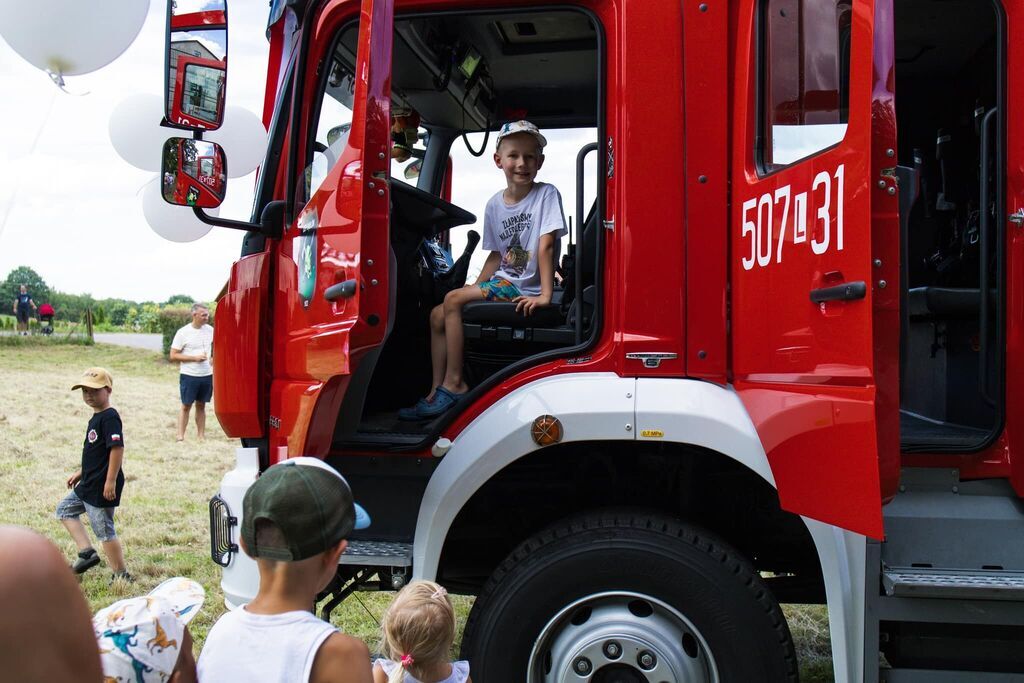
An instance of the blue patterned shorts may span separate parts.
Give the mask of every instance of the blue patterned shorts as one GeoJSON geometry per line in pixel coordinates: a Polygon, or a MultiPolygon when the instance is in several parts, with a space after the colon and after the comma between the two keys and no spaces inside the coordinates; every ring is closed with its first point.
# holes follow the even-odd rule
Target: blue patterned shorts
{"type": "Polygon", "coordinates": [[[484,296],[487,301],[511,301],[522,294],[516,286],[506,279],[498,277],[494,277],[487,281],[479,284],[484,296]]]}

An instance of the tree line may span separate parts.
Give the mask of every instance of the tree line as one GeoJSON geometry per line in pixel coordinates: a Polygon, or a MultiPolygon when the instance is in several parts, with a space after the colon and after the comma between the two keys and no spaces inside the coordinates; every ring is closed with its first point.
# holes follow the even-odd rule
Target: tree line
{"type": "Polygon", "coordinates": [[[161,332],[163,327],[161,318],[173,311],[177,320],[182,309],[187,308],[195,301],[191,296],[181,294],[171,296],[164,302],[144,301],[140,302],[127,299],[115,298],[96,299],[90,294],[74,294],[62,292],[49,287],[41,276],[34,270],[26,266],[19,266],[11,271],[0,285],[0,300],[3,304],[0,313],[10,314],[21,285],[25,284],[37,306],[47,302],[56,310],[56,320],[76,322],[85,320],[86,311],[91,310],[94,324],[100,328],[142,332],[161,332]]]}

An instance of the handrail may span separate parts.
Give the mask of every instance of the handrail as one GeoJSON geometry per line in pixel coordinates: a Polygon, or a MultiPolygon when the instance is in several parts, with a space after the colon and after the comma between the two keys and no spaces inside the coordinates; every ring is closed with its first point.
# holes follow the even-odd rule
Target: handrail
{"type": "Polygon", "coordinates": [[[576,215],[577,235],[574,258],[574,277],[576,314],[574,323],[575,345],[582,344],[584,310],[583,293],[583,283],[581,275],[583,244],[586,227],[586,218],[584,214],[584,164],[586,156],[591,152],[599,149],[598,142],[593,142],[582,147],[578,153],[576,163],[576,215]]]}
{"type": "Polygon", "coordinates": [[[993,124],[998,110],[994,107],[985,114],[981,125],[979,199],[980,208],[979,225],[979,302],[980,306],[979,321],[979,387],[982,398],[990,405],[995,406],[995,401],[989,392],[988,372],[989,338],[989,310],[990,306],[989,283],[989,246],[991,226],[991,217],[989,209],[989,172],[993,124]]]}

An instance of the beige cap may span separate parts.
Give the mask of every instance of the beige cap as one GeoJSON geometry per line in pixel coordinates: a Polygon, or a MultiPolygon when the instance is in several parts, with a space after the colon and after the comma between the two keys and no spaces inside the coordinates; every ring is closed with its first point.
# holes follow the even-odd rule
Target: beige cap
{"type": "Polygon", "coordinates": [[[84,371],[80,381],[71,387],[72,391],[84,387],[96,389],[105,387],[112,390],[113,379],[109,372],[105,369],[101,367],[93,367],[84,371]]]}

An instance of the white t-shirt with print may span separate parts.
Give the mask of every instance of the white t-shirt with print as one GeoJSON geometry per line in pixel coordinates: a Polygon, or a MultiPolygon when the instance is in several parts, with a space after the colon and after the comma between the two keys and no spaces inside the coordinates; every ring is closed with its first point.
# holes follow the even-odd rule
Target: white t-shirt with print
{"type": "Polygon", "coordinates": [[[171,348],[189,356],[195,356],[205,352],[207,360],[195,362],[180,362],[180,373],[186,375],[200,377],[212,375],[212,367],[210,362],[213,340],[213,327],[205,323],[201,328],[196,328],[190,323],[177,330],[171,344],[171,348]]]}
{"type": "Polygon", "coordinates": [[[541,282],[536,258],[540,237],[545,234],[553,234],[555,239],[554,258],[560,253],[560,238],[567,233],[561,197],[557,189],[552,184],[537,182],[527,196],[513,205],[505,204],[503,190],[491,197],[485,208],[482,245],[484,250],[499,252],[502,256],[501,264],[493,276],[506,279],[517,287],[524,295],[535,296],[541,293],[541,282]]]}

